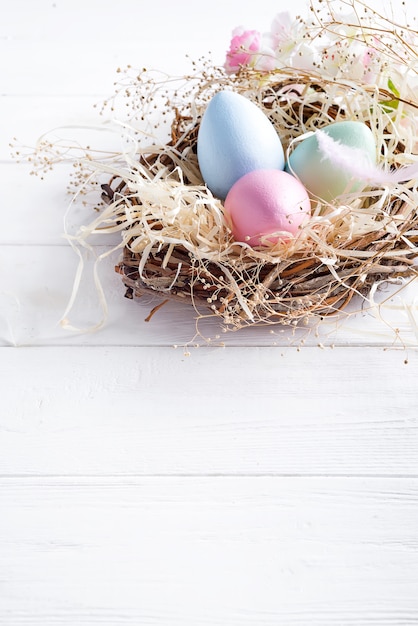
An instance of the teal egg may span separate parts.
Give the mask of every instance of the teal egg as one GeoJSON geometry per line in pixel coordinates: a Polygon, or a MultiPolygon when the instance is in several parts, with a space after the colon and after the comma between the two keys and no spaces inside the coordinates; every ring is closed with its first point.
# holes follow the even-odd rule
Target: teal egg
{"type": "MultiPolygon", "coordinates": [[[[294,174],[298,178],[313,197],[317,197],[326,202],[331,202],[340,195],[347,193],[353,193],[361,191],[365,185],[364,181],[355,178],[351,172],[324,155],[319,147],[317,136],[313,134],[299,143],[291,154],[285,167],[286,171],[294,174]]],[[[354,121],[344,121],[333,123],[321,129],[335,141],[351,148],[361,149],[369,159],[371,164],[376,164],[376,144],[372,131],[365,123],[354,121]]]]}

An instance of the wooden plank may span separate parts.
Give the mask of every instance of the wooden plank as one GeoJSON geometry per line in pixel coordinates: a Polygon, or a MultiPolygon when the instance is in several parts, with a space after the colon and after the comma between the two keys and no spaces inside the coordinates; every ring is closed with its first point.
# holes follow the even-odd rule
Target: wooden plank
{"type": "Polygon", "coordinates": [[[275,474],[298,475],[414,475],[418,474],[417,352],[410,352],[408,366],[403,363],[406,354],[369,348],[322,350],[318,348],[288,349],[262,348],[192,349],[189,357],[180,348],[96,347],[0,349],[0,373],[3,411],[0,420],[0,474],[9,475],[96,475],[110,474],[133,475],[258,475],[275,474]]]}
{"type": "Polygon", "coordinates": [[[12,170],[6,170],[13,176],[21,176],[21,182],[26,182],[29,170],[36,171],[45,176],[49,189],[57,179],[59,185],[63,181],[66,188],[72,168],[67,171],[66,177],[61,179],[53,174],[44,175],[44,164],[40,159],[46,156],[55,164],[59,162],[57,155],[61,155],[61,160],[71,164],[88,154],[90,158],[101,159],[125,151],[123,123],[140,130],[141,135],[138,140],[142,146],[147,147],[159,141],[165,142],[170,139],[170,125],[175,115],[174,108],[170,119],[162,120],[160,111],[146,111],[145,121],[132,120],[132,110],[127,107],[123,97],[112,100],[116,88],[112,84],[107,93],[97,95],[57,96],[13,96],[0,95],[0,115],[8,120],[7,127],[0,130],[0,164],[27,164],[31,158],[29,169],[18,168],[16,173],[12,170]],[[36,160],[35,149],[42,142],[48,142],[54,146],[49,152],[43,152],[39,160],[36,160]]]}
{"type": "MultiPolygon", "coordinates": [[[[108,150],[120,149],[121,143],[114,133],[94,130],[99,126],[109,126],[109,120],[116,116],[109,108],[106,113],[100,114],[104,100],[113,94],[114,89],[111,85],[107,94],[102,95],[52,96],[0,96],[0,111],[3,118],[8,120],[7,127],[1,130],[0,161],[16,163],[19,151],[21,158],[29,156],[39,141],[45,139],[55,143],[66,141],[66,146],[92,146],[99,150],[110,149],[108,150]]],[[[75,159],[82,153],[75,150],[71,153],[75,159]]],[[[121,119],[126,119],[126,110],[123,116],[120,111],[121,119]]],[[[23,171],[22,178],[27,174],[23,171]]]]}
{"type": "MultiPolygon", "coordinates": [[[[182,75],[193,71],[191,63],[186,55],[190,54],[195,60],[213,48],[212,41],[196,41],[185,48],[174,45],[172,40],[174,33],[164,41],[164,50],[161,49],[161,36],[148,39],[163,23],[159,21],[148,25],[148,38],[137,34],[135,39],[120,39],[116,42],[111,41],[107,32],[100,41],[89,35],[89,38],[76,40],[66,38],[51,40],[36,38],[31,40],[14,38],[0,39],[0,73],[3,78],[1,94],[26,97],[66,95],[70,97],[87,96],[107,96],[112,94],[114,82],[119,78],[117,70],[131,65],[139,71],[144,67],[155,69],[171,76],[182,75]],[[15,58],[12,66],[5,59],[15,58]],[[26,61],[30,57],[30,66],[26,61]]],[[[218,58],[218,63],[222,63],[229,42],[230,31],[223,41],[223,49],[218,58]]],[[[92,23],[84,22],[90,28],[94,27],[92,23]]]]}
{"type": "MultiPolygon", "coordinates": [[[[222,321],[209,315],[210,310],[201,304],[197,311],[188,303],[168,302],[147,322],[150,312],[164,299],[158,295],[148,294],[133,302],[124,297],[126,290],[114,267],[121,258],[121,250],[115,249],[122,242],[118,235],[92,238],[92,249],[79,249],[83,264],[80,282],[73,308],[65,315],[70,301],[80,259],[64,238],[64,211],[59,209],[65,195],[63,190],[40,195],[32,204],[31,198],[24,199],[29,187],[16,193],[17,199],[9,208],[19,219],[12,220],[11,235],[4,234],[5,241],[0,249],[0,263],[2,282],[0,297],[0,345],[110,345],[215,345],[313,346],[369,345],[401,348],[418,346],[417,280],[405,285],[384,286],[376,296],[376,306],[354,298],[349,309],[339,316],[333,316],[324,320],[313,319],[309,325],[297,328],[278,325],[244,328],[237,332],[225,332],[222,321]],[[80,329],[82,333],[63,329],[59,323],[66,316],[71,326],[80,329]],[[96,283],[96,268],[102,291],[102,296],[96,283]],[[87,332],[99,325],[103,324],[99,332],[87,332]],[[22,242],[18,244],[19,228],[22,233],[22,242]]],[[[70,221],[82,223],[93,209],[84,207],[71,216],[70,221]]]]}
{"type": "Polygon", "coordinates": [[[242,478],[159,478],[133,479],[117,478],[93,479],[71,478],[2,479],[0,483],[1,514],[0,521],[0,573],[1,587],[0,622],[8,626],[74,624],[85,626],[94,624],[187,626],[229,624],[272,626],[279,624],[303,626],[414,626],[418,621],[417,562],[418,479],[242,478]]]}
{"type": "MultiPolygon", "coordinates": [[[[42,181],[40,177],[31,175],[31,166],[26,164],[6,163],[0,165],[0,169],[7,184],[0,188],[0,199],[2,206],[6,207],[10,218],[9,227],[0,233],[0,242],[4,245],[14,244],[20,246],[39,244],[44,245],[61,245],[67,247],[69,245],[63,237],[67,233],[73,236],[81,226],[87,226],[97,218],[97,209],[101,201],[101,189],[98,188],[75,203],[73,192],[68,189],[71,179],[72,165],[62,164],[56,167],[54,172],[46,176],[42,181]]],[[[91,243],[106,245],[121,242],[120,235],[92,238],[91,243]]],[[[102,182],[109,181],[108,176],[102,182]]]]}
{"type": "MultiPolygon", "coordinates": [[[[69,2],[52,2],[40,0],[35,3],[22,0],[7,3],[7,15],[0,25],[0,74],[2,78],[2,93],[26,95],[66,95],[107,94],[112,87],[117,67],[131,64],[138,68],[146,67],[155,68],[173,76],[192,72],[193,68],[187,55],[196,60],[212,51],[215,64],[223,64],[233,28],[247,22],[249,28],[258,28],[262,31],[267,30],[278,9],[275,0],[264,0],[262,14],[257,14],[252,5],[231,2],[227,10],[224,0],[213,0],[196,11],[190,6],[179,6],[174,3],[140,3],[134,0],[122,0],[118,3],[76,0],[69,2]]],[[[305,5],[302,0],[298,0],[299,8],[305,5]]]]}

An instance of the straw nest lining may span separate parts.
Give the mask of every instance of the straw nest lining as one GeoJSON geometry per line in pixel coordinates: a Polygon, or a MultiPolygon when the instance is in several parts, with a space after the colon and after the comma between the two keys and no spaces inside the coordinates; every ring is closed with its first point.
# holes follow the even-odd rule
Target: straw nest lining
{"type": "Polygon", "coordinates": [[[107,205],[102,220],[122,231],[124,256],[116,268],[127,288],[126,295],[131,298],[148,292],[189,302],[202,315],[212,314],[220,317],[228,327],[238,328],[249,324],[264,323],[294,324],[307,323],[312,316],[326,316],[343,310],[355,294],[366,296],[378,282],[414,275],[418,236],[417,185],[415,181],[366,188],[363,192],[339,197],[333,206],[314,201],[312,216],[294,240],[256,249],[234,241],[224,221],[222,203],[207,190],[200,175],[196,153],[199,122],[209,99],[218,89],[231,88],[252,100],[267,114],[280,136],[286,152],[306,133],[321,128],[334,121],[356,120],[365,122],[374,132],[381,166],[389,171],[413,163],[414,133],[400,131],[403,119],[402,102],[398,100],[395,109],[388,105],[395,98],[390,91],[343,81],[325,80],[301,71],[285,70],[262,77],[249,69],[232,77],[218,76],[216,83],[205,83],[181,111],[175,110],[170,143],[141,152],[137,163],[124,174],[114,176],[101,186],[107,205]]]}

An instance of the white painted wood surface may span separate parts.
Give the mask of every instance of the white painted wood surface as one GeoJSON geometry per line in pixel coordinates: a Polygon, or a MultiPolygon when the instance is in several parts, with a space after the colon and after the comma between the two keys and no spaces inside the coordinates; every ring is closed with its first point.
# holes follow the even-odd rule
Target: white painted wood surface
{"type": "MultiPolygon", "coordinates": [[[[72,0],[9,0],[0,23],[0,204],[3,217],[0,238],[0,625],[9,626],[107,625],[164,626],[410,626],[418,624],[418,335],[417,286],[387,287],[379,293],[380,310],[356,303],[359,312],[348,319],[328,320],[317,328],[298,330],[264,327],[227,334],[212,320],[201,323],[197,337],[194,312],[170,303],[148,322],[144,321],[155,301],[129,302],[113,268],[118,256],[105,259],[99,269],[110,307],[106,326],[96,333],[70,333],[59,325],[71,291],[78,259],[62,237],[68,168],[61,166],[44,181],[29,176],[29,168],[12,160],[8,145],[14,136],[30,145],[43,132],[60,125],[97,125],[95,104],[112,93],[116,67],[128,64],[158,68],[175,75],[187,70],[187,52],[195,59],[211,50],[214,60],[221,63],[232,29],[240,24],[265,30],[277,11],[287,8],[269,0],[251,4],[216,0],[196,8],[196,3],[72,0]]],[[[93,324],[101,315],[91,281],[92,259],[87,259],[86,275],[73,315],[79,325],[93,324]]],[[[70,218],[81,224],[91,213],[88,207],[70,218]]]]}

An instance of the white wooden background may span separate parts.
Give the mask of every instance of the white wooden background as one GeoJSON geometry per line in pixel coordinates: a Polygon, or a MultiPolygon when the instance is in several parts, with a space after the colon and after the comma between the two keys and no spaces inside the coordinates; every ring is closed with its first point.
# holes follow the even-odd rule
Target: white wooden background
{"type": "MultiPolygon", "coordinates": [[[[213,0],[209,3],[130,0],[4,0],[0,25],[0,277],[0,625],[5,626],[122,626],[395,626],[418,625],[418,423],[417,419],[418,321],[416,284],[401,291],[387,287],[380,295],[381,309],[362,308],[350,319],[330,320],[311,332],[261,328],[226,335],[211,321],[200,329],[210,344],[195,335],[194,312],[170,303],[149,322],[143,321],[155,301],[128,302],[111,258],[101,265],[101,275],[110,306],[107,326],[92,335],[63,330],[58,323],[68,301],[78,259],[62,237],[68,168],[59,166],[44,182],[28,175],[29,167],[12,160],[8,145],[14,136],[31,145],[41,133],[61,124],[100,124],[94,104],[111,94],[117,66],[155,67],[176,76],[188,70],[187,53],[194,59],[211,51],[215,61],[221,63],[233,28],[239,25],[266,30],[277,11],[288,8],[274,0],[251,2],[213,0]]],[[[74,313],[77,322],[91,324],[100,313],[87,278],[74,313]]],[[[89,220],[90,209],[76,219],[89,220]]]]}

